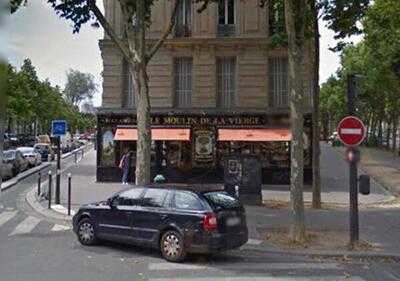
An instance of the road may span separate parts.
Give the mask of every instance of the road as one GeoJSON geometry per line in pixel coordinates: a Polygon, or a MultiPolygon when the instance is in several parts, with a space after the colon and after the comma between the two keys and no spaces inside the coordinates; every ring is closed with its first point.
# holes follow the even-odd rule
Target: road
{"type": "Polygon", "coordinates": [[[97,281],[122,280],[181,281],[259,281],[324,280],[328,281],[343,280],[365,281],[400,280],[400,273],[399,264],[393,261],[371,260],[353,260],[347,261],[314,259],[306,257],[285,255],[258,251],[246,246],[242,249],[221,254],[212,257],[200,256],[193,256],[183,264],[168,263],[161,259],[158,251],[110,243],[104,243],[98,246],[84,247],[79,244],[69,226],[60,221],[51,220],[36,213],[27,206],[24,200],[26,192],[35,184],[37,179],[36,175],[32,175],[10,189],[3,192],[0,201],[0,281],[69,281],[73,280],[82,281],[96,280],[97,281]]]}

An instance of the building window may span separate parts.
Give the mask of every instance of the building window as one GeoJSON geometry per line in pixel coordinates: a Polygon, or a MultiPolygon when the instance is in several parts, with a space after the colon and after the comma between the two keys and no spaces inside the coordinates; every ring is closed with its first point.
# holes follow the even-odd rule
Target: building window
{"type": "Polygon", "coordinates": [[[184,57],[182,58],[176,58],[174,61],[174,78],[175,86],[174,84],[175,96],[175,102],[177,107],[191,107],[192,87],[192,69],[193,67],[192,58],[184,57]]]}
{"type": "Polygon", "coordinates": [[[131,108],[135,107],[135,87],[134,80],[129,70],[129,66],[127,62],[125,61],[124,60],[123,67],[123,84],[124,82],[123,91],[123,96],[122,100],[124,109],[125,108],[131,108]]]}
{"type": "Polygon", "coordinates": [[[190,37],[192,32],[192,3],[191,5],[192,0],[181,0],[179,4],[176,21],[175,30],[175,36],[178,37],[190,37]]]}
{"type": "Polygon", "coordinates": [[[219,102],[219,106],[225,108],[230,108],[235,106],[235,87],[236,59],[231,57],[229,58],[218,58],[217,60],[218,96],[219,102]]]}
{"type": "Polygon", "coordinates": [[[270,36],[277,34],[280,34],[285,33],[285,18],[284,5],[283,1],[275,0],[270,2],[269,7],[269,32],[270,36]]]}
{"type": "Polygon", "coordinates": [[[221,37],[233,36],[235,33],[235,4],[234,0],[219,0],[218,5],[218,35],[221,37]]]}
{"type": "Polygon", "coordinates": [[[281,57],[274,58],[269,58],[269,89],[270,105],[273,107],[288,107],[288,59],[281,57]]]}

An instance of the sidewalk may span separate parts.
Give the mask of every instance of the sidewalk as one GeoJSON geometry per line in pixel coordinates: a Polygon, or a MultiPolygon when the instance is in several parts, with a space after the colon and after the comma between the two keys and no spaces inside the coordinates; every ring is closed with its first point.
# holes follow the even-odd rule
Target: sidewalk
{"type": "MultiPolygon", "coordinates": [[[[340,149],[333,148],[329,145],[321,142],[321,185],[322,191],[321,198],[323,203],[349,205],[349,172],[348,163],[345,161],[340,149]]],[[[364,169],[364,165],[359,171],[359,174],[369,174],[372,176],[371,181],[371,193],[367,196],[359,195],[359,204],[375,204],[393,200],[394,198],[377,180],[381,183],[381,178],[377,178],[371,173],[370,169],[364,169]]],[[[290,198],[289,190],[289,186],[263,186],[263,196],[264,200],[271,200],[289,202],[290,198]]],[[[304,195],[305,202],[312,202],[312,192],[310,186],[305,186],[304,195]]],[[[398,171],[399,190],[400,192],[400,174],[398,171]]],[[[399,163],[398,167],[400,167],[400,159],[399,163]]],[[[362,153],[362,159],[364,156],[362,153]]]]}
{"type": "MultiPolygon", "coordinates": [[[[363,170],[377,181],[382,184],[385,188],[394,194],[400,196],[400,157],[395,155],[391,152],[378,148],[360,147],[361,155],[361,159],[360,163],[363,170]]],[[[337,147],[336,150],[343,154],[346,148],[343,147],[337,147]]]]}
{"type": "MultiPolygon", "coordinates": [[[[379,249],[379,252],[369,252],[365,253],[344,251],[317,251],[316,255],[353,255],[370,256],[379,255],[400,256],[400,244],[397,239],[400,235],[400,226],[398,218],[399,209],[384,209],[360,208],[360,238],[366,240],[379,249]]],[[[114,193],[127,187],[117,183],[95,183],[95,150],[90,150],[81,162],[68,168],[65,173],[72,173],[72,208],[76,209],[83,204],[107,199],[114,193]]],[[[287,229],[291,222],[290,212],[284,208],[275,209],[266,207],[246,206],[247,221],[251,242],[249,246],[259,250],[288,252],[284,250],[272,247],[265,239],[267,233],[276,230],[287,229]]],[[[347,232],[349,223],[348,206],[342,208],[317,210],[306,209],[306,224],[308,230],[347,232]]],[[[323,198],[337,194],[348,200],[348,195],[345,184],[346,180],[335,178],[339,174],[333,173],[326,174],[326,167],[324,167],[324,183],[327,184],[323,198]],[[343,185],[334,185],[339,183],[343,185]]],[[[55,212],[47,210],[46,201],[41,204],[33,204],[34,209],[43,208],[39,212],[45,215],[50,212],[50,217],[71,220],[67,215],[56,214],[60,217],[54,217],[55,212]]],[[[63,174],[61,184],[61,202],[65,209],[67,205],[67,176],[63,174]]],[[[337,160],[332,160],[337,167],[337,172],[341,173],[345,168],[338,157],[338,153],[332,150],[326,150],[324,157],[332,157],[336,154],[337,160]]],[[[387,196],[378,184],[374,190],[376,196],[387,196]]],[[[27,202],[32,201],[34,195],[29,199],[27,195],[27,202]]],[[[303,254],[311,252],[304,249],[303,254]]],[[[273,192],[267,190],[267,195],[273,192]]],[[[296,254],[300,254],[297,250],[296,254]]]]}

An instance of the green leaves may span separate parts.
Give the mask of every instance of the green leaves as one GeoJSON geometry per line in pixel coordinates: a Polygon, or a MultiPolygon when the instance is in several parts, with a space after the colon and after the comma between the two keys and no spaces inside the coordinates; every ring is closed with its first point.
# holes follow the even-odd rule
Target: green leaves
{"type": "Polygon", "coordinates": [[[7,106],[7,116],[22,123],[29,124],[37,120],[46,133],[50,130],[51,121],[55,119],[66,119],[72,129],[78,128],[85,129],[94,126],[92,117],[83,115],[79,112],[79,108],[71,103],[63,97],[61,89],[57,86],[52,86],[48,80],[40,81],[37,76],[35,68],[28,58],[24,63],[19,71],[18,71],[10,65],[8,67],[8,84],[6,93],[8,101],[7,106]]]}

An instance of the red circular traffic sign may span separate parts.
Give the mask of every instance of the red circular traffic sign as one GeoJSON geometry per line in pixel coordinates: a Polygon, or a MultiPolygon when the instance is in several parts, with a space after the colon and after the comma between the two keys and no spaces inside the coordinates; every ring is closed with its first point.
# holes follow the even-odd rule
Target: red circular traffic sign
{"type": "Polygon", "coordinates": [[[338,129],[337,128],[339,138],[345,146],[357,146],[362,143],[365,138],[366,133],[366,129],[364,124],[363,123],[359,118],[352,116],[348,116],[344,118],[339,122],[338,129]]]}

